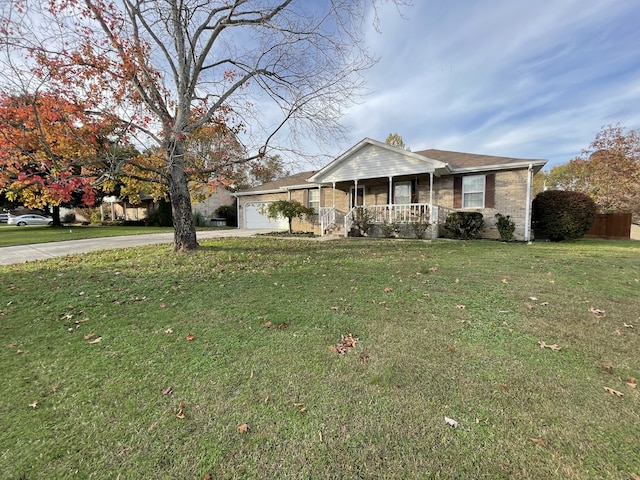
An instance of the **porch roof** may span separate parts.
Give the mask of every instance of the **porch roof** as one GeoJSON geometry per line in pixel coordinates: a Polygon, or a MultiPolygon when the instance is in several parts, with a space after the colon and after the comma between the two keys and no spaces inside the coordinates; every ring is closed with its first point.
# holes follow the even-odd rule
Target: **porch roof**
{"type": "Polygon", "coordinates": [[[438,175],[449,173],[449,169],[446,163],[439,160],[430,158],[368,138],[366,138],[309,178],[307,182],[327,183],[377,178],[383,178],[430,173],[438,175]]]}

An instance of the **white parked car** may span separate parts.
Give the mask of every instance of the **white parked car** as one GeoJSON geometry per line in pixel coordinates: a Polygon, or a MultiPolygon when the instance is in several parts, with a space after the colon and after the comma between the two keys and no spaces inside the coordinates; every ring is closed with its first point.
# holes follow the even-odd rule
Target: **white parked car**
{"type": "Polygon", "coordinates": [[[41,215],[33,214],[24,214],[26,215],[14,216],[9,216],[7,224],[12,225],[21,226],[34,225],[52,225],[54,220],[50,217],[46,217],[41,215]]]}

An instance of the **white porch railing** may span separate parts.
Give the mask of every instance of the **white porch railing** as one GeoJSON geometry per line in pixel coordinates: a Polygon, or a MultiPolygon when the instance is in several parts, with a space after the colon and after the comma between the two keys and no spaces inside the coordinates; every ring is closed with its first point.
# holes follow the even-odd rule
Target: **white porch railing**
{"type": "Polygon", "coordinates": [[[324,234],[326,228],[332,224],[334,224],[336,220],[336,207],[320,207],[320,225],[322,234],[324,234]]]}
{"type": "Polygon", "coordinates": [[[414,203],[412,204],[396,204],[376,205],[360,206],[352,208],[350,212],[344,217],[344,234],[346,236],[357,219],[357,215],[364,213],[367,217],[367,222],[376,224],[385,223],[437,222],[438,207],[434,205],[431,211],[428,204],[422,204],[414,203]]]}

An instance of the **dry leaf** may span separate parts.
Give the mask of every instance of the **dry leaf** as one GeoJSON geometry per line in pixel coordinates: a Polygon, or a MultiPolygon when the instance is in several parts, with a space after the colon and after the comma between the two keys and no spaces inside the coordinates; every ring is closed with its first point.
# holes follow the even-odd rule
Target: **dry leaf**
{"type": "Polygon", "coordinates": [[[283,330],[287,328],[288,328],[289,324],[286,322],[284,322],[278,325],[278,329],[283,330]]]}
{"type": "Polygon", "coordinates": [[[38,404],[38,403],[39,402],[35,401],[31,403],[30,402],[29,407],[35,408],[33,409],[37,408],[38,404]]]}
{"type": "Polygon", "coordinates": [[[390,287],[385,287],[384,289],[384,293],[390,293],[393,289],[390,287]]]}
{"type": "Polygon", "coordinates": [[[237,430],[239,434],[243,434],[247,432],[249,430],[249,426],[247,423],[243,423],[245,424],[240,425],[237,430]]]}
{"type": "Polygon", "coordinates": [[[619,397],[621,397],[624,395],[623,393],[613,389],[609,387],[603,387],[607,392],[619,397]]]}
{"type": "Polygon", "coordinates": [[[335,353],[339,352],[338,351],[336,347],[332,345],[330,345],[326,348],[329,349],[331,351],[333,351],[335,353]]]}
{"type": "Polygon", "coordinates": [[[455,306],[457,307],[456,308],[460,309],[464,309],[466,308],[465,305],[459,304],[455,306]]]}
{"type": "Polygon", "coordinates": [[[459,284],[460,280],[457,278],[456,278],[454,283],[459,284]]]}
{"type": "Polygon", "coordinates": [[[610,364],[603,364],[602,367],[603,370],[609,373],[612,373],[613,369],[613,366],[610,364]]]}
{"type": "Polygon", "coordinates": [[[102,341],[102,337],[99,337],[95,338],[95,339],[88,342],[90,344],[96,344],[101,342],[102,341]]]}
{"type": "Polygon", "coordinates": [[[546,449],[546,445],[544,441],[540,438],[531,438],[531,441],[542,447],[545,447],[546,449]]]}
{"type": "Polygon", "coordinates": [[[509,389],[508,385],[504,384],[501,384],[502,389],[505,391],[509,391],[509,389]]]}
{"type": "Polygon", "coordinates": [[[438,267],[436,266],[432,267],[428,270],[433,273],[434,273],[438,271],[438,267]]]}
{"type": "Polygon", "coordinates": [[[453,419],[450,418],[445,416],[444,418],[446,423],[452,427],[455,428],[457,428],[459,424],[458,423],[458,422],[453,419]]]}
{"type": "Polygon", "coordinates": [[[558,351],[562,348],[555,344],[549,345],[547,344],[543,341],[539,341],[540,348],[544,349],[545,348],[546,348],[550,349],[554,351],[558,351]]]}
{"type": "Polygon", "coordinates": [[[165,303],[161,303],[160,306],[162,308],[166,308],[166,304],[165,303]]]}
{"type": "Polygon", "coordinates": [[[267,394],[264,400],[265,405],[267,403],[268,403],[270,396],[268,395],[267,394]]]}
{"type": "Polygon", "coordinates": [[[209,473],[207,473],[204,478],[204,480],[213,480],[213,478],[211,474],[209,473]]]}
{"type": "Polygon", "coordinates": [[[489,420],[487,416],[486,418],[476,418],[475,420],[477,424],[482,423],[488,424],[488,422],[489,420]]]}
{"type": "Polygon", "coordinates": [[[547,301],[543,302],[539,305],[544,306],[548,306],[549,304],[549,302],[545,302],[547,301]]]}
{"type": "Polygon", "coordinates": [[[273,326],[271,321],[268,321],[264,323],[264,327],[267,328],[271,328],[273,326]]]}
{"type": "Polygon", "coordinates": [[[167,328],[169,329],[166,329],[164,333],[167,334],[171,334],[173,333],[173,329],[171,328],[167,328]]]}
{"type": "Polygon", "coordinates": [[[195,335],[190,333],[190,334],[187,335],[186,338],[187,341],[192,341],[195,337],[195,335]]]}
{"type": "Polygon", "coordinates": [[[507,278],[503,278],[502,281],[503,284],[508,284],[508,282],[507,278]]]}
{"type": "Polygon", "coordinates": [[[162,395],[166,395],[172,393],[172,387],[166,387],[166,388],[162,390],[162,395]]]}
{"type": "Polygon", "coordinates": [[[302,406],[305,404],[302,402],[295,402],[294,401],[293,406],[297,408],[302,406]]]}
{"type": "Polygon", "coordinates": [[[185,415],[182,407],[180,407],[176,415],[178,419],[184,419],[185,417],[185,415]]]}
{"type": "Polygon", "coordinates": [[[625,382],[626,384],[627,385],[632,388],[637,388],[637,381],[636,379],[632,377],[628,377],[625,382]]]}
{"type": "Polygon", "coordinates": [[[333,311],[339,311],[339,307],[337,306],[332,306],[331,309],[333,311]]]}
{"type": "Polygon", "coordinates": [[[533,301],[537,301],[538,299],[537,297],[533,296],[529,297],[529,299],[533,301]]]}
{"type": "Polygon", "coordinates": [[[591,307],[590,310],[590,312],[594,314],[597,318],[602,318],[606,316],[605,311],[597,308],[591,307]]]}
{"type": "Polygon", "coordinates": [[[323,441],[323,438],[322,431],[318,431],[319,439],[320,443],[324,442],[323,441]]]}
{"type": "Polygon", "coordinates": [[[632,324],[628,324],[623,322],[623,327],[626,328],[634,328],[634,325],[632,324]]]}
{"type": "Polygon", "coordinates": [[[340,428],[340,434],[342,435],[346,434],[347,430],[347,429],[346,425],[341,425],[340,428]]]}
{"type": "Polygon", "coordinates": [[[84,337],[82,337],[86,340],[90,340],[89,339],[95,336],[95,334],[91,333],[89,334],[84,335],[84,337]]]}
{"type": "Polygon", "coordinates": [[[300,413],[306,413],[307,409],[306,408],[302,408],[298,411],[300,411],[300,413]]]}
{"type": "Polygon", "coordinates": [[[447,345],[448,351],[453,352],[455,351],[455,349],[452,345],[448,345],[448,347],[447,345]]]}

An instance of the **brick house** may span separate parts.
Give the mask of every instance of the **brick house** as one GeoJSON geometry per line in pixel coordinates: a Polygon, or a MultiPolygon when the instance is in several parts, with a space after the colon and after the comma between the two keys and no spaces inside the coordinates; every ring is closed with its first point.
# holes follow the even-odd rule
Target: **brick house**
{"type": "Polygon", "coordinates": [[[379,231],[379,226],[391,224],[401,225],[424,221],[430,223],[429,237],[436,238],[448,213],[455,211],[477,211],[483,214],[487,227],[484,236],[488,238],[499,238],[495,225],[495,213],[508,214],[516,224],[515,237],[526,241],[530,239],[530,225],[532,178],[545,164],[546,160],[503,157],[431,149],[415,152],[406,151],[369,138],[365,138],[319,171],[301,173],[237,193],[239,227],[287,229],[286,219],[270,220],[264,213],[264,205],[279,199],[297,200],[307,206],[313,207],[319,214],[311,221],[294,222],[294,229],[314,232],[321,235],[348,235],[363,209],[374,225],[373,232],[379,231]]]}

